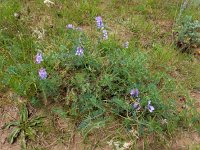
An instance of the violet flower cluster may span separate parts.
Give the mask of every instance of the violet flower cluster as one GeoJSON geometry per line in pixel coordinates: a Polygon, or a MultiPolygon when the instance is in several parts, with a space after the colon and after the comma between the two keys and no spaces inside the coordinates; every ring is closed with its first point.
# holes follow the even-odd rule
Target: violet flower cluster
{"type": "Polygon", "coordinates": [[[103,29],[104,27],[104,25],[101,17],[99,16],[98,15],[95,19],[97,24],[97,28],[99,29],[103,29]]]}
{"type": "Polygon", "coordinates": [[[108,39],[108,34],[106,29],[104,29],[104,26],[102,19],[100,16],[98,16],[95,18],[97,25],[98,30],[99,29],[103,29],[102,31],[103,35],[103,39],[106,40],[108,39]]]}
{"type": "Polygon", "coordinates": [[[38,52],[36,56],[36,63],[40,64],[41,62],[42,61],[43,61],[42,57],[42,53],[38,52]]]}
{"type": "Polygon", "coordinates": [[[70,29],[74,29],[74,26],[72,24],[68,24],[67,26],[66,24],[66,28],[70,29]]]}
{"type": "MultiPolygon", "coordinates": [[[[47,73],[45,69],[46,68],[41,68],[38,72],[40,79],[42,79],[42,80],[47,78],[47,73]]],[[[36,56],[36,63],[39,64],[43,61],[42,54],[43,53],[38,52],[36,56]]]]}
{"type": "MultiPolygon", "coordinates": [[[[130,92],[131,97],[136,99],[137,100],[133,103],[131,105],[134,110],[140,110],[141,108],[139,95],[139,91],[136,87],[136,89],[132,89],[130,92]]],[[[147,105],[147,109],[148,109],[151,114],[155,109],[151,104],[151,101],[149,100],[147,105]]]]}
{"type": "Polygon", "coordinates": [[[47,78],[47,73],[45,68],[41,68],[38,73],[39,73],[39,75],[42,80],[47,78]]]}
{"type": "Polygon", "coordinates": [[[84,51],[82,47],[77,47],[76,52],[76,54],[74,55],[83,56],[83,51],[84,51]]]}
{"type": "Polygon", "coordinates": [[[132,89],[130,93],[131,96],[134,97],[138,98],[139,94],[139,90],[136,88],[137,89],[132,89]]]}

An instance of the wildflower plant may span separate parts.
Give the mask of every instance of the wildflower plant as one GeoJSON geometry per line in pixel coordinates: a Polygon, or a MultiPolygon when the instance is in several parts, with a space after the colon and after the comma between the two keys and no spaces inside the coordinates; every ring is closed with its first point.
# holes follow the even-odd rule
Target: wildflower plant
{"type": "Polygon", "coordinates": [[[108,34],[107,30],[106,30],[102,20],[102,17],[100,16],[98,16],[94,19],[96,20],[97,28],[98,30],[99,28],[99,30],[102,34],[102,38],[99,39],[107,40],[108,38],[108,34]]]}
{"type": "Polygon", "coordinates": [[[11,122],[5,123],[5,125],[1,128],[4,129],[8,129],[12,127],[15,127],[12,132],[9,136],[8,138],[8,142],[11,144],[13,144],[20,135],[21,138],[21,145],[22,149],[26,149],[27,147],[27,139],[29,139],[34,140],[36,136],[36,127],[38,127],[42,125],[44,117],[39,116],[34,118],[30,118],[30,116],[27,108],[25,104],[23,104],[20,109],[20,114],[19,112],[20,117],[19,120],[11,122]]]}
{"type": "Polygon", "coordinates": [[[125,125],[128,130],[133,127],[139,132],[138,136],[142,136],[151,133],[162,132],[168,130],[172,130],[172,126],[174,131],[180,125],[178,120],[185,119],[176,110],[176,105],[174,102],[173,90],[176,90],[176,80],[168,74],[174,66],[171,67],[168,63],[153,63],[152,59],[157,49],[151,53],[142,50],[138,47],[125,43],[124,48],[114,37],[108,37],[108,33],[103,22],[101,17],[95,18],[98,31],[101,37],[99,39],[91,38],[82,30],[78,30],[71,24],[65,25],[49,35],[53,36],[43,43],[34,38],[28,37],[25,34],[19,37],[13,38],[14,34],[11,36],[4,32],[0,37],[1,43],[6,43],[3,49],[5,57],[0,57],[6,65],[1,67],[3,71],[2,82],[4,85],[10,88],[19,95],[25,97],[30,100],[35,100],[44,101],[43,104],[47,105],[51,103],[62,104],[64,115],[73,118],[77,128],[81,130],[85,136],[97,128],[104,127],[106,123],[114,119],[125,125]],[[159,121],[163,119],[170,120],[167,127],[163,127],[159,121]],[[44,48],[43,53],[36,52],[38,48],[44,48]],[[166,92],[171,94],[166,96],[166,92]],[[158,72],[157,68],[161,68],[158,72]]]}

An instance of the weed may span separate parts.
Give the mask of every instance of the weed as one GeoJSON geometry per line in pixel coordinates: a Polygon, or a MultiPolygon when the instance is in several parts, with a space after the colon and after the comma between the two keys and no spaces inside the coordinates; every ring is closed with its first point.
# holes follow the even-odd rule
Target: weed
{"type": "Polygon", "coordinates": [[[14,128],[8,138],[8,142],[12,145],[19,136],[21,137],[21,145],[22,149],[26,149],[27,145],[26,147],[27,139],[35,140],[36,132],[35,128],[41,125],[43,121],[43,117],[41,117],[29,118],[29,114],[26,106],[23,104],[20,109],[19,117],[20,115],[20,117],[18,121],[15,121],[7,123],[1,128],[4,129],[9,129],[10,127],[14,127],[14,128]]]}

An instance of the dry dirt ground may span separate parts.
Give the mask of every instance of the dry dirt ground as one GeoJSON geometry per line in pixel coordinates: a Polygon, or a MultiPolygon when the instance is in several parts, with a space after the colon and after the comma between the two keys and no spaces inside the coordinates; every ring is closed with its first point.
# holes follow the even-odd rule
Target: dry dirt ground
{"type": "MultiPolygon", "coordinates": [[[[200,136],[198,133],[194,132],[193,133],[185,131],[176,136],[172,143],[172,150],[196,150],[200,149],[200,136]]],[[[65,142],[59,142],[56,138],[56,137],[50,140],[50,142],[44,141],[42,142],[42,146],[44,149],[53,150],[82,150],[87,149],[87,145],[82,144],[82,139],[80,135],[78,134],[74,134],[71,143],[70,141],[70,146],[67,144],[62,144],[65,142]]],[[[7,105],[0,106],[0,126],[1,128],[4,124],[4,123],[18,119],[18,111],[17,107],[16,107],[11,104],[7,105]]],[[[20,142],[18,141],[11,145],[7,142],[7,138],[11,130],[4,130],[0,129],[0,150],[20,150],[20,142]]],[[[195,91],[197,92],[192,92],[192,97],[196,99],[196,104],[195,104],[199,112],[200,112],[200,91],[195,91]]],[[[100,148],[93,148],[91,149],[98,150],[112,150],[112,148],[107,145],[100,148]]],[[[59,121],[59,125],[66,124],[61,121],[60,123],[59,121]]],[[[1,101],[5,100],[4,99],[1,95],[1,101]]],[[[41,141],[42,137],[41,139],[38,139],[41,141]]],[[[65,128],[64,125],[63,128],[65,128]]],[[[50,136],[53,137],[53,135],[50,136]]]]}
{"type": "MultiPolygon", "coordinates": [[[[175,139],[175,141],[173,145],[173,149],[176,150],[199,150],[200,148],[200,134],[195,132],[191,132],[189,133],[187,131],[180,133],[175,139]]],[[[191,93],[191,95],[195,100],[196,101],[195,104],[196,107],[198,112],[200,112],[200,91],[195,91],[191,93]]]]}
{"type": "MultiPolygon", "coordinates": [[[[4,124],[4,123],[14,120],[18,117],[17,111],[18,113],[18,111],[16,107],[9,105],[11,106],[6,106],[2,107],[4,108],[0,107],[0,126],[1,128],[4,124]]],[[[17,143],[13,143],[15,144],[11,145],[7,142],[7,138],[10,132],[10,130],[4,130],[0,129],[0,150],[20,150],[20,145],[17,143]]]]}

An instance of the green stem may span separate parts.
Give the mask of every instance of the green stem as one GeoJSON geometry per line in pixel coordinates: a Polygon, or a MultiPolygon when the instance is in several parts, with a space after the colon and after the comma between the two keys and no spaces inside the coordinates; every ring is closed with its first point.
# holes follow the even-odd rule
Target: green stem
{"type": "Polygon", "coordinates": [[[43,95],[45,107],[47,104],[47,98],[44,88],[42,88],[43,95]]]}

